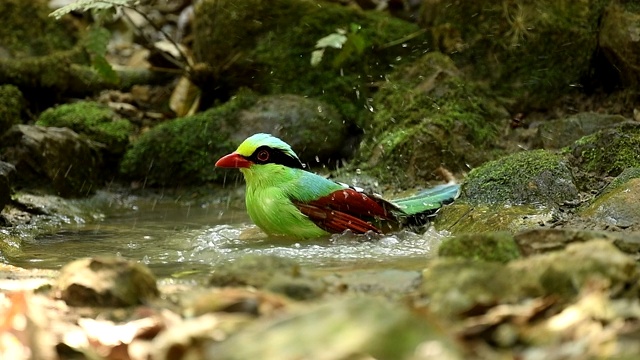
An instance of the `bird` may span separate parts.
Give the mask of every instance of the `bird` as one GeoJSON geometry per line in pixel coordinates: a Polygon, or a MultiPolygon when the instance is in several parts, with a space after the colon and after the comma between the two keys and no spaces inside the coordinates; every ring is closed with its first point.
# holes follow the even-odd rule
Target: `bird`
{"type": "Polygon", "coordinates": [[[424,225],[443,205],[451,203],[459,195],[460,186],[454,183],[444,184],[422,191],[413,196],[392,200],[386,200],[379,195],[366,192],[362,189],[334,181],[306,170],[304,165],[289,144],[271,134],[257,133],[244,140],[235,151],[220,158],[214,165],[219,168],[237,168],[243,174],[246,184],[245,198],[248,215],[255,224],[269,236],[282,236],[303,239],[315,238],[335,233],[342,233],[348,230],[356,234],[372,233],[386,233],[408,226],[424,225]]]}

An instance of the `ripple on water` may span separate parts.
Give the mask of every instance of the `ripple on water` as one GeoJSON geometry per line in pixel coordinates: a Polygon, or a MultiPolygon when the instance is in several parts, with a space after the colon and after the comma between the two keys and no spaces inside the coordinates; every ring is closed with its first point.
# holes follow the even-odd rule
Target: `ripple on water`
{"type": "Polygon", "coordinates": [[[335,234],[330,237],[308,240],[295,240],[265,237],[256,232],[253,226],[241,226],[219,225],[204,230],[198,235],[193,237],[194,245],[190,260],[211,262],[226,261],[248,254],[258,254],[280,256],[298,260],[301,264],[316,267],[338,267],[342,266],[351,267],[359,265],[365,266],[377,263],[396,262],[401,260],[416,259],[424,260],[434,254],[434,250],[445,235],[430,229],[422,235],[407,231],[384,235],[372,234],[357,235],[350,233],[335,234]],[[253,238],[244,236],[247,232],[259,234],[253,238]]]}

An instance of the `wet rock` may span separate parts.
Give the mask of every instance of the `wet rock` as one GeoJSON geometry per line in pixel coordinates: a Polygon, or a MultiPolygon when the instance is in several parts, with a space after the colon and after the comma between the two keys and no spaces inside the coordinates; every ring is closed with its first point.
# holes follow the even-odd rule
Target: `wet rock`
{"type": "Polygon", "coordinates": [[[0,139],[2,159],[14,165],[17,171],[16,185],[23,187],[33,186],[38,187],[51,188],[58,194],[65,197],[84,196],[90,194],[107,181],[104,177],[103,164],[101,153],[104,146],[98,143],[85,139],[67,128],[47,128],[39,126],[15,125],[0,139]]]}
{"type": "Polygon", "coordinates": [[[318,162],[325,162],[331,158],[335,161],[340,153],[346,139],[347,127],[335,108],[321,101],[296,95],[285,95],[262,96],[254,105],[238,114],[239,131],[235,132],[231,137],[235,143],[239,144],[248,137],[256,133],[269,133],[280,138],[292,146],[302,161],[314,164],[318,162]]]}
{"type": "Polygon", "coordinates": [[[624,169],[632,167],[640,167],[640,123],[634,122],[627,122],[613,128],[606,129],[580,139],[572,144],[567,150],[570,163],[575,168],[576,182],[581,189],[599,189],[597,180],[594,176],[598,177],[615,176],[619,175],[624,169]]]}
{"type": "Polygon", "coordinates": [[[628,120],[621,115],[612,115],[589,112],[587,113],[581,113],[561,119],[545,121],[538,126],[537,137],[533,142],[533,146],[548,149],[558,149],[570,145],[575,141],[584,136],[592,134],[598,131],[621,123],[628,120]]]}
{"type": "Polygon", "coordinates": [[[529,256],[554,251],[562,250],[569,244],[576,242],[585,242],[597,239],[603,239],[608,241],[615,245],[618,249],[632,256],[637,259],[640,257],[640,235],[624,233],[603,231],[595,231],[579,229],[561,228],[545,228],[541,229],[534,229],[523,231],[514,235],[515,240],[523,256],[529,256]]]}
{"type": "Polygon", "coordinates": [[[430,52],[408,65],[398,67],[388,76],[374,97],[375,110],[373,120],[360,125],[365,129],[359,152],[360,167],[371,172],[374,177],[401,187],[409,187],[423,184],[425,179],[436,179],[436,170],[442,166],[454,172],[468,170],[468,166],[477,166],[492,158],[494,152],[487,151],[496,138],[498,124],[509,116],[506,111],[499,105],[481,88],[466,81],[449,57],[438,52],[430,52]]]}
{"type": "Polygon", "coordinates": [[[505,263],[520,257],[520,252],[512,234],[508,232],[490,232],[488,233],[478,233],[464,234],[444,239],[438,249],[438,255],[442,257],[456,257],[475,260],[492,261],[505,263]]]}
{"type": "Polygon", "coordinates": [[[435,229],[448,231],[453,234],[476,233],[480,233],[498,231],[508,231],[513,233],[527,229],[536,228],[555,219],[556,214],[555,210],[537,206],[529,205],[502,206],[496,205],[480,205],[474,206],[462,201],[457,201],[454,203],[444,207],[440,210],[433,223],[435,229]]]}
{"type": "Polygon", "coordinates": [[[545,0],[533,2],[496,2],[492,0],[484,0],[471,3],[462,1],[450,3],[442,0],[423,1],[421,12],[421,25],[430,32],[430,44],[443,53],[450,54],[458,67],[468,69],[468,75],[476,79],[489,82],[492,91],[511,100],[516,112],[543,106],[576,89],[571,87],[579,83],[590,68],[592,57],[598,46],[597,34],[604,8],[610,1],[594,0],[578,2],[570,0],[545,0]]]}
{"type": "Polygon", "coordinates": [[[24,110],[26,103],[20,90],[16,87],[12,85],[0,85],[0,136],[12,126],[21,123],[21,115],[24,110]]]}
{"type": "Polygon", "coordinates": [[[602,24],[600,29],[598,38],[600,47],[603,51],[606,57],[615,68],[618,73],[619,79],[625,86],[636,86],[640,81],[640,12],[632,2],[612,2],[607,8],[602,20],[602,24]]]}
{"type": "Polygon", "coordinates": [[[294,299],[304,300],[318,297],[324,292],[325,284],[320,280],[306,275],[295,261],[285,258],[274,256],[247,255],[214,269],[209,279],[209,284],[213,286],[252,286],[258,288],[262,288],[286,295],[294,299]]]}
{"type": "Polygon", "coordinates": [[[566,161],[562,156],[543,150],[521,152],[487,163],[471,171],[468,177],[462,186],[462,194],[461,199],[474,204],[537,204],[555,207],[578,198],[578,190],[573,181],[573,176],[566,161]]]}
{"type": "Polygon", "coordinates": [[[117,113],[107,106],[99,103],[86,101],[81,101],[74,103],[61,105],[44,111],[37,120],[36,125],[52,127],[65,127],[70,129],[79,134],[85,135],[92,140],[106,145],[105,151],[110,154],[121,156],[129,142],[129,137],[133,130],[133,125],[126,119],[122,119],[117,113]]]}
{"type": "Polygon", "coordinates": [[[86,258],[74,261],[65,265],[61,270],[54,289],[56,296],[72,306],[104,306],[113,307],[130,306],[144,303],[158,296],[159,292],[157,288],[155,279],[150,270],[143,265],[120,258],[101,257],[99,258],[86,258]]]}
{"type": "Polygon", "coordinates": [[[207,349],[204,358],[229,359],[300,359],[305,358],[328,359],[340,359],[359,358],[366,355],[378,359],[441,359],[445,360],[462,359],[461,350],[431,317],[417,316],[401,306],[392,304],[379,299],[364,297],[340,299],[304,308],[297,312],[274,318],[255,322],[222,342],[212,345],[207,349]],[[421,344],[428,346],[429,350],[421,348],[421,344]]]}
{"type": "MultiPolygon", "coordinates": [[[[640,276],[634,259],[623,253],[608,241],[602,240],[593,240],[583,243],[576,243],[568,245],[565,250],[548,253],[512,261],[505,265],[493,262],[487,262],[459,259],[435,259],[423,273],[423,280],[419,293],[429,301],[423,304],[436,314],[451,316],[469,315],[503,303],[512,303],[531,297],[554,296],[569,302],[586,286],[594,281],[602,282],[612,296],[638,297],[640,289],[637,284],[640,276]]],[[[417,303],[421,304],[422,299],[418,299],[417,303]]]]}
{"type": "Polygon", "coordinates": [[[10,200],[12,191],[12,179],[15,175],[15,167],[11,164],[0,161],[0,212],[10,200]]]}
{"type": "Polygon", "coordinates": [[[631,228],[640,229],[640,178],[634,178],[597,197],[594,201],[585,208],[580,210],[579,215],[583,217],[615,227],[623,229],[631,228]]]}

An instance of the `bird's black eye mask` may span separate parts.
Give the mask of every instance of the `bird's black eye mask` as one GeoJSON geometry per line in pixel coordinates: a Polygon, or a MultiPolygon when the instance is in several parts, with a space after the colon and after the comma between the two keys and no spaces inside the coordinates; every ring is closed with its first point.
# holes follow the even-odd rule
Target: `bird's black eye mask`
{"type": "Polygon", "coordinates": [[[257,164],[277,164],[293,168],[303,169],[303,166],[299,159],[291,156],[279,149],[273,148],[266,146],[260,146],[250,156],[245,158],[257,164]]]}

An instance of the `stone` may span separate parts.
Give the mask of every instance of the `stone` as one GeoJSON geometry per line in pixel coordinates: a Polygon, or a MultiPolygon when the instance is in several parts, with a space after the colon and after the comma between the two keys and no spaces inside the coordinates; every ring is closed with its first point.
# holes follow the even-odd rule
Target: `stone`
{"type": "Polygon", "coordinates": [[[24,125],[15,125],[0,138],[1,150],[0,159],[14,165],[17,171],[16,186],[25,187],[37,187],[50,188],[58,195],[65,197],[71,197],[86,196],[93,193],[98,188],[110,180],[105,176],[102,157],[101,153],[104,145],[84,138],[67,128],[61,128],[24,125]]]}
{"type": "Polygon", "coordinates": [[[145,303],[157,297],[159,293],[154,276],[148,268],[141,264],[121,258],[113,257],[98,257],[94,258],[85,258],[73,261],[63,266],[54,287],[54,292],[58,298],[63,299],[69,306],[91,306],[118,307],[131,306],[145,303]]]}
{"type": "Polygon", "coordinates": [[[567,118],[545,121],[540,124],[537,129],[537,135],[532,146],[548,149],[558,149],[570,145],[575,141],[584,136],[592,134],[598,131],[621,123],[627,121],[625,117],[617,115],[604,114],[589,112],[572,115],[567,118]]]}
{"type": "Polygon", "coordinates": [[[531,150],[517,153],[486,163],[479,167],[472,170],[462,186],[462,194],[460,199],[473,204],[536,204],[556,207],[568,201],[572,201],[578,199],[578,190],[573,180],[573,175],[566,160],[560,155],[544,150],[531,150]]]}
{"type": "Polygon", "coordinates": [[[0,212],[4,208],[7,203],[11,200],[12,188],[12,179],[15,175],[15,167],[8,163],[0,161],[0,212]]]}

